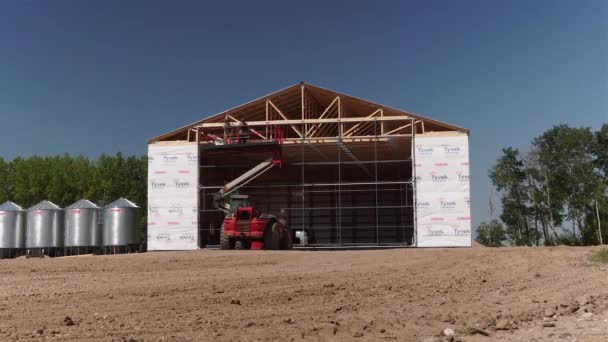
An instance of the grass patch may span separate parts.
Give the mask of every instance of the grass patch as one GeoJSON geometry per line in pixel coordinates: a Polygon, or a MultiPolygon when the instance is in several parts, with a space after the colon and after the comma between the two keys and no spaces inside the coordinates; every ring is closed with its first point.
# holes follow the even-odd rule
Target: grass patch
{"type": "Polygon", "coordinates": [[[605,248],[593,254],[592,259],[593,261],[598,262],[604,263],[608,263],[608,249],[605,248]]]}

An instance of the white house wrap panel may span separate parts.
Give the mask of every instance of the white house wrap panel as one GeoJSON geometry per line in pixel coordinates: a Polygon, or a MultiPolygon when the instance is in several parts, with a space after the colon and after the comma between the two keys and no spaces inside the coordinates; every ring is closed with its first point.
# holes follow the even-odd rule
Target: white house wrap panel
{"type": "Polygon", "coordinates": [[[470,247],[472,242],[471,227],[469,162],[468,135],[459,135],[457,136],[416,136],[415,142],[417,226],[417,247],[470,247]]]}
{"type": "Polygon", "coordinates": [[[186,143],[177,145],[150,144],[148,152],[148,250],[193,250],[198,248],[197,219],[198,174],[197,147],[196,143],[186,143]]]}

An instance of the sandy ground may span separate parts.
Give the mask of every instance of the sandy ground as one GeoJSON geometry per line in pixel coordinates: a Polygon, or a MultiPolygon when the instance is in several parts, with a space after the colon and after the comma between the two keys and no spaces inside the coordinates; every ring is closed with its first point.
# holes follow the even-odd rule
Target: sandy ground
{"type": "Polygon", "coordinates": [[[373,341],[442,341],[608,341],[608,266],[591,263],[588,256],[597,248],[402,249],[353,251],[229,251],[161,252],[133,255],[0,260],[0,341],[23,340],[122,341],[373,341]],[[455,338],[439,337],[446,328],[455,330],[455,338]]]}

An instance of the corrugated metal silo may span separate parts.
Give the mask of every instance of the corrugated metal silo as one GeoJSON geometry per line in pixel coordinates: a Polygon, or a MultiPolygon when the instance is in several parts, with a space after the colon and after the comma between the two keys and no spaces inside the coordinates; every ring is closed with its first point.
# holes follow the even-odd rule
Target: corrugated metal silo
{"type": "Polygon", "coordinates": [[[19,255],[25,246],[25,210],[20,206],[12,202],[7,201],[0,206],[0,258],[10,257],[14,257],[19,255]]]}
{"type": "Polygon", "coordinates": [[[57,255],[64,242],[63,209],[49,201],[42,201],[37,204],[27,209],[27,226],[26,247],[30,252],[33,250],[42,250],[51,257],[57,255]]]}
{"type": "Polygon", "coordinates": [[[139,207],[132,202],[124,198],[121,198],[107,205],[102,209],[103,221],[103,246],[113,248],[105,248],[112,253],[125,251],[129,251],[136,247],[142,242],[137,229],[139,207]]]}
{"type": "Polygon", "coordinates": [[[76,202],[70,205],[65,208],[65,216],[64,220],[65,230],[65,234],[64,245],[68,254],[76,254],[92,252],[95,248],[101,246],[101,227],[99,223],[100,208],[89,200],[84,199],[76,202]]]}

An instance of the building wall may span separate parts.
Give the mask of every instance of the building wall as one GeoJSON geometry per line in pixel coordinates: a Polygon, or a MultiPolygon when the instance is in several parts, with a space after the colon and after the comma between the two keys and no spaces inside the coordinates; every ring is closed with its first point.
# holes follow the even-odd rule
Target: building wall
{"type": "Polygon", "coordinates": [[[470,200],[469,159],[468,136],[463,134],[454,135],[416,136],[415,145],[416,177],[416,183],[417,247],[470,247],[472,242],[471,227],[470,200]]]}
{"type": "MultiPolygon", "coordinates": [[[[317,234],[318,244],[340,245],[401,242],[408,244],[407,230],[388,228],[396,224],[407,226],[407,222],[396,218],[412,216],[406,209],[367,210],[363,209],[349,210],[348,207],[359,207],[372,206],[373,190],[350,193],[346,192],[336,196],[331,192],[317,191],[325,189],[308,188],[301,192],[299,172],[286,167],[281,170],[273,170],[255,182],[264,185],[275,182],[286,184],[285,174],[294,183],[295,187],[270,189],[265,186],[260,194],[257,186],[243,188],[243,192],[251,195],[258,205],[272,212],[284,207],[294,208],[288,211],[292,228],[312,230],[317,234]],[[329,209],[335,206],[338,197],[343,208],[339,215],[329,209]],[[376,228],[367,230],[366,226],[388,227],[384,230],[376,228]],[[375,216],[378,223],[365,221],[375,216]],[[313,208],[300,211],[299,207],[313,208]],[[300,201],[302,194],[306,200],[300,201]]],[[[162,142],[149,145],[148,209],[148,250],[191,250],[214,241],[222,214],[214,215],[212,210],[202,210],[203,224],[199,228],[197,210],[202,209],[211,209],[210,197],[198,192],[199,172],[196,143],[184,142],[162,142]]],[[[417,135],[415,141],[416,181],[416,226],[415,245],[419,247],[471,247],[470,193],[468,139],[466,134],[417,135]]],[[[221,177],[235,178],[230,172],[238,174],[250,167],[239,169],[234,167],[227,169],[207,168],[201,181],[203,185],[222,185],[225,181],[221,177]]],[[[378,205],[398,206],[409,202],[406,188],[395,193],[380,188],[378,205]]],[[[333,178],[327,170],[322,171],[320,166],[314,166],[307,173],[307,181],[318,181],[309,177],[333,178]]]]}
{"type": "Polygon", "coordinates": [[[148,169],[148,250],[192,250],[198,248],[198,198],[198,168],[197,147],[196,143],[180,142],[169,142],[165,143],[156,143],[148,145],[148,156],[149,160],[148,169]]]}

